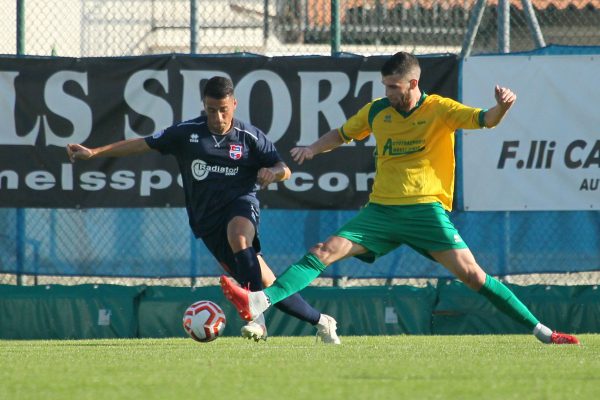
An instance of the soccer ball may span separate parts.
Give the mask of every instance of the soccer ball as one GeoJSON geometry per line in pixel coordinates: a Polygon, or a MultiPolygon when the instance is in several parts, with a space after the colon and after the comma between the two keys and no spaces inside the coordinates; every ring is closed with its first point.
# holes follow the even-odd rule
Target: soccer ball
{"type": "Polygon", "coordinates": [[[183,316],[183,327],[187,334],[193,339],[199,342],[209,342],[214,340],[218,337],[225,327],[226,323],[226,316],[220,307],[216,304],[207,300],[203,300],[194,303],[188,307],[183,316]]]}

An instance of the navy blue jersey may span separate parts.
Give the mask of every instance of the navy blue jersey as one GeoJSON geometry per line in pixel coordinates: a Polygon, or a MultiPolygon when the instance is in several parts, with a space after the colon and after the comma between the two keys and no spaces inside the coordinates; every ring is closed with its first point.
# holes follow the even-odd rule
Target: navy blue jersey
{"type": "Polygon", "coordinates": [[[256,182],[258,169],[265,167],[271,167],[281,160],[272,142],[257,128],[236,119],[233,120],[233,127],[226,135],[215,135],[208,130],[207,117],[203,116],[174,125],[145,138],[148,146],[165,154],[175,155],[182,177],[186,204],[190,225],[196,237],[208,234],[221,222],[223,210],[234,200],[241,197],[245,197],[259,205],[255,194],[260,187],[256,182]]]}

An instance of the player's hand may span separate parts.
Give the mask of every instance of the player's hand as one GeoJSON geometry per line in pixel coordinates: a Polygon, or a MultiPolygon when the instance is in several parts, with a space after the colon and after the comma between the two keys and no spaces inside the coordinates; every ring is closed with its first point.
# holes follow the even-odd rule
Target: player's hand
{"type": "Polygon", "coordinates": [[[512,107],[517,98],[516,94],[512,92],[509,88],[501,87],[497,84],[495,87],[495,97],[497,104],[501,107],[506,111],[512,107]]]}
{"type": "Polygon", "coordinates": [[[312,160],[314,156],[314,154],[312,150],[308,147],[295,147],[290,150],[290,153],[294,161],[300,165],[305,161],[312,160]]]}
{"type": "Polygon", "coordinates": [[[258,170],[257,178],[257,182],[263,190],[265,188],[270,184],[276,181],[277,181],[277,175],[275,171],[274,171],[270,168],[262,168],[258,170]]]}
{"type": "Polygon", "coordinates": [[[79,144],[68,144],[66,147],[69,159],[73,163],[76,159],[86,160],[92,157],[93,153],[90,149],[79,144]]]}

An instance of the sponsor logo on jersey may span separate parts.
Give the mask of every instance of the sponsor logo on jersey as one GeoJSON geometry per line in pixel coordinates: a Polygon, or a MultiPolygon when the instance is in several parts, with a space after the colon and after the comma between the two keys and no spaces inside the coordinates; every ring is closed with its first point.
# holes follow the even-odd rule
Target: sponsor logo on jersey
{"type": "Polygon", "coordinates": [[[199,141],[199,135],[195,133],[194,133],[190,135],[190,143],[198,143],[199,141]]]}
{"type": "Polygon", "coordinates": [[[193,177],[197,180],[202,180],[206,179],[209,173],[213,173],[222,174],[226,176],[236,176],[239,170],[239,166],[234,168],[216,165],[208,165],[205,161],[198,159],[191,162],[191,169],[193,177]]]}
{"type": "Polygon", "coordinates": [[[242,145],[230,144],[229,153],[229,157],[234,160],[238,160],[242,158],[243,152],[243,147],[242,145]]]}
{"type": "Polygon", "coordinates": [[[423,151],[425,148],[425,139],[403,140],[392,140],[390,137],[385,143],[383,147],[383,155],[396,156],[401,156],[423,151]]]}

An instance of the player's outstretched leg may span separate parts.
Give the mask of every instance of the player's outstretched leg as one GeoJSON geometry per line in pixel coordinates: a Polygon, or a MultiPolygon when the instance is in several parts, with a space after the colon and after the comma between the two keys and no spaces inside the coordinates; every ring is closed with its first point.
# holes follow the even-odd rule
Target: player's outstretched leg
{"type": "Polygon", "coordinates": [[[247,321],[251,321],[256,319],[270,306],[270,302],[262,291],[252,292],[237,285],[230,279],[223,274],[220,278],[220,283],[225,297],[233,304],[241,318],[247,321]]]}
{"type": "Polygon", "coordinates": [[[546,344],[580,344],[575,336],[553,331],[549,328],[541,323],[521,301],[516,297],[512,291],[501,282],[491,276],[486,274],[486,279],[484,284],[478,292],[485,297],[502,312],[532,330],[537,339],[546,344]]]}

